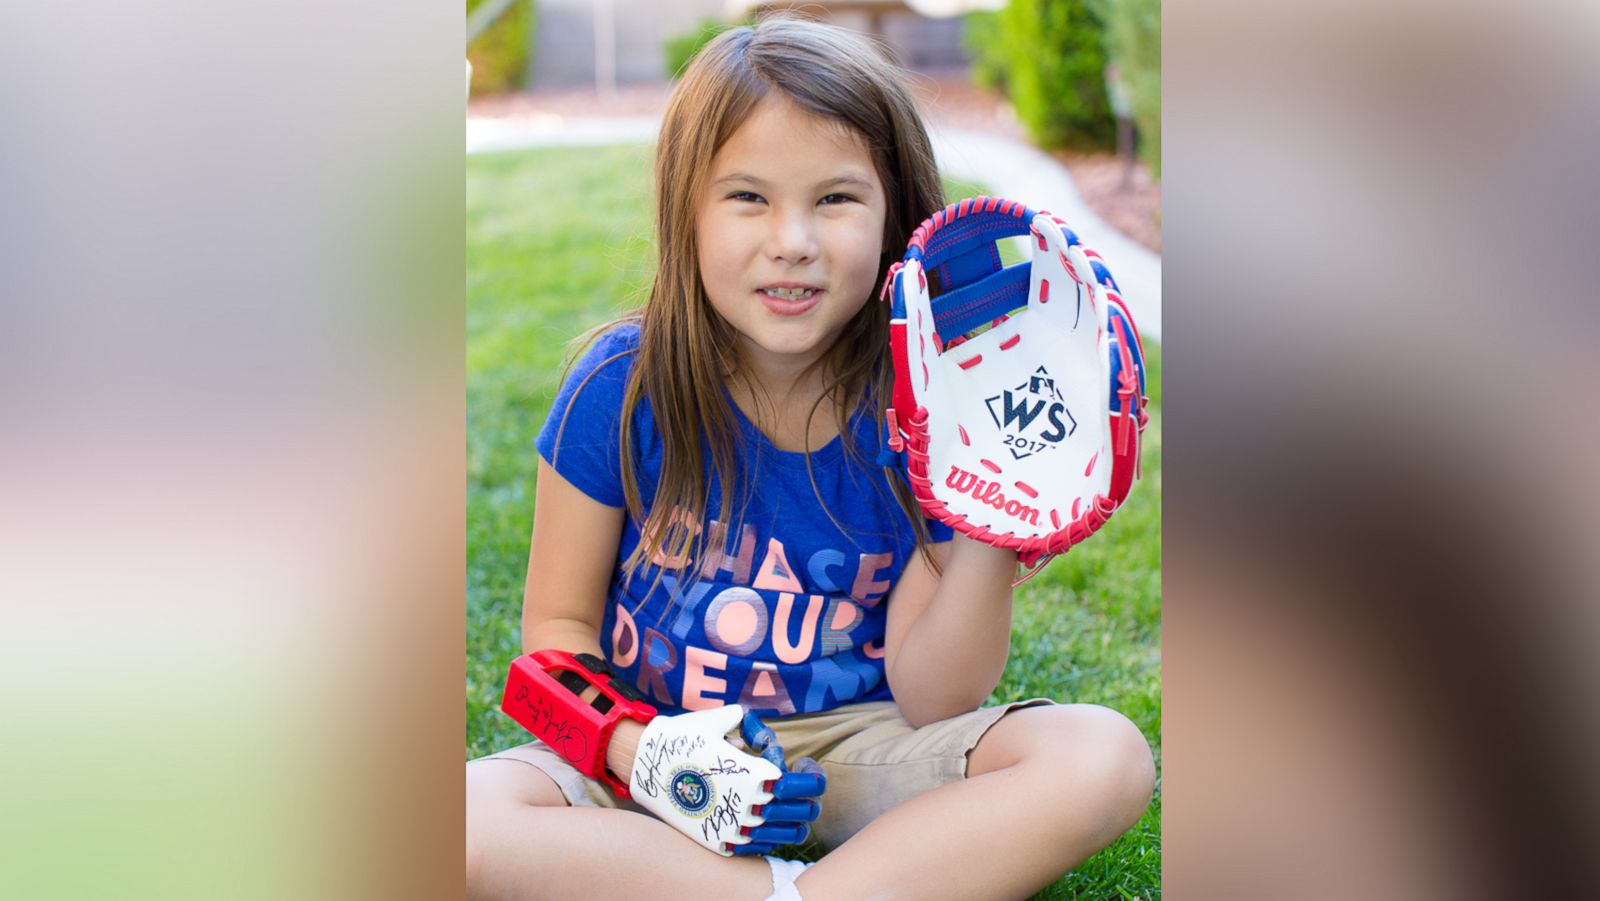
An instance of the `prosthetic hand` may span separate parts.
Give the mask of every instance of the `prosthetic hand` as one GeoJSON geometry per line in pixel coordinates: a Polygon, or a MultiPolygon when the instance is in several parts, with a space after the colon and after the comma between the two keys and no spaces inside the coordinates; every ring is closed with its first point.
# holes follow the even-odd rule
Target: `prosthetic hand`
{"type": "Polygon", "coordinates": [[[780,845],[803,843],[821,809],[816,799],[825,791],[825,778],[815,761],[802,761],[798,770],[789,772],[771,730],[737,704],[719,708],[653,719],[641,736],[629,785],[634,801],[710,849],[723,854],[765,854],[780,845]],[[736,748],[726,736],[737,728],[749,753],[736,748]]]}
{"type": "Polygon", "coordinates": [[[767,854],[779,845],[803,842],[820,811],[819,799],[827,783],[816,761],[805,759],[789,772],[772,730],[737,705],[662,717],[599,658],[544,649],[513,661],[501,708],[585,774],[603,781],[618,797],[628,798],[719,855],[767,854]],[[645,724],[627,786],[605,769],[605,749],[617,723],[626,717],[645,724]],[[735,747],[727,736],[737,728],[746,750],[735,747]],[[590,687],[599,690],[591,703],[581,697],[590,687]]]}

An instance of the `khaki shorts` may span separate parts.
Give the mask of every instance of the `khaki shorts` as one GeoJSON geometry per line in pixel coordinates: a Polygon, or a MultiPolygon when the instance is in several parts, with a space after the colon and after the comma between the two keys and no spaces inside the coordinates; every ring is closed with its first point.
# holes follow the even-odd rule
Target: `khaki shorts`
{"type": "MultiPolygon", "coordinates": [[[[901,715],[894,701],[862,703],[819,713],[763,720],[773,729],[790,765],[804,757],[815,758],[823,768],[828,782],[812,835],[825,851],[837,847],[890,808],[934,788],[966,778],[967,755],[994,723],[1011,710],[1054,702],[1039,698],[984,708],[914,729],[901,715]]],[[[619,801],[598,781],[587,777],[537,740],[481,759],[515,759],[537,766],[554,780],[571,806],[643,810],[629,801],[619,801]]]]}

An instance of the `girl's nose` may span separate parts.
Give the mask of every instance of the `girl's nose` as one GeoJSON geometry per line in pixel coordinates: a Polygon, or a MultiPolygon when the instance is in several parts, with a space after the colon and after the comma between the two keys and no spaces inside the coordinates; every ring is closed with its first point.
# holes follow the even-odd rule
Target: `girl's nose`
{"type": "Polygon", "coordinates": [[[781,260],[792,265],[805,264],[815,260],[819,251],[813,218],[807,212],[781,212],[773,216],[768,237],[768,255],[775,260],[781,260]]]}

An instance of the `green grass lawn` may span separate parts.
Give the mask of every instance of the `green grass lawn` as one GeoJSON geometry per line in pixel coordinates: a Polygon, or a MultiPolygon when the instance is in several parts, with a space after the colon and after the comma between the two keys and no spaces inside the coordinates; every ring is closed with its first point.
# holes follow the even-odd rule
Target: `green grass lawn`
{"type": "MultiPolygon", "coordinates": [[[[648,146],[611,148],[550,149],[467,158],[467,426],[467,759],[525,740],[525,734],[496,708],[508,664],[519,652],[520,607],[533,510],[537,434],[553,398],[570,338],[643,300],[652,270],[648,146]]],[[[1157,344],[1146,342],[1151,420],[1144,436],[1143,476],[1123,508],[1097,536],[1056,561],[1017,592],[1010,660],[993,702],[1045,695],[1060,701],[1102,703],[1130,716],[1150,739],[1160,766],[1161,354],[1157,344]]],[[[1143,821],[1117,842],[1039,894],[1036,899],[1160,898],[1160,787],[1143,821]]],[[[950,199],[983,193],[979,185],[948,182],[950,199]]]]}

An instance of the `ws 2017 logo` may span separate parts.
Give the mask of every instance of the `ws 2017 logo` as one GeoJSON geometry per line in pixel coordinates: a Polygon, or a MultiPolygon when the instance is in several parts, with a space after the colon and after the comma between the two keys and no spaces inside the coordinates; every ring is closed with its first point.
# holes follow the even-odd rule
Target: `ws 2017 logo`
{"type": "Polygon", "coordinates": [[[1050,448],[1075,431],[1077,425],[1053,379],[1044,367],[1040,365],[1025,383],[986,399],[987,406],[1013,457],[1019,460],[1050,448]]]}

